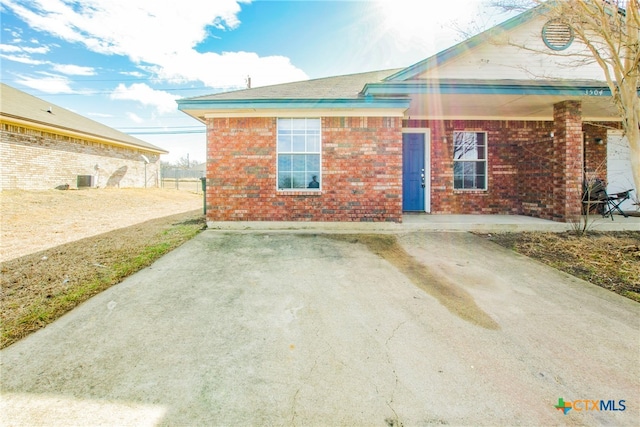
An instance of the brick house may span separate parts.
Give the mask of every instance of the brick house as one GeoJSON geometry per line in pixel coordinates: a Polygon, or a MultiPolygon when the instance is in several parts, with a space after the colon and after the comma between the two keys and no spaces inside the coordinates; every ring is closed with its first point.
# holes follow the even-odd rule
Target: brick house
{"type": "Polygon", "coordinates": [[[67,185],[71,188],[86,187],[157,187],[160,181],[160,155],[167,151],[60,107],[3,84],[0,87],[0,161],[1,169],[0,190],[18,189],[31,190],[51,189],[55,187],[67,185]]]}
{"type": "Polygon", "coordinates": [[[569,28],[540,16],[534,9],[409,67],[276,85],[178,100],[179,109],[207,125],[207,189],[208,221],[402,221],[403,212],[425,212],[435,214],[515,214],[566,222],[580,215],[583,176],[608,177],[608,147],[615,138],[620,143],[619,120],[601,69],[595,64],[574,64],[578,53],[584,48],[574,39],[569,28]]]}

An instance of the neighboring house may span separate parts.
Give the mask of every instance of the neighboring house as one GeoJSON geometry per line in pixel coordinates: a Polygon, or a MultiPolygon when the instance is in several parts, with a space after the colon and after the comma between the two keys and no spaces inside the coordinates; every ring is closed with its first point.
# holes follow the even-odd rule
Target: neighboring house
{"type": "Polygon", "coordinates": [[[2,83],[0,90],[0,159],[1,170],[0,190],[15,189],[26,189],[30,190],[51,189],[59,186],[72,188],[85,187],[155,187],[159,186],[160,156],[167,151],[60,107],[6,85],[2,83]]]}
{"type": "Polygon", "coordinates": [[[596,64],[575,66],[575,53],[582,49],[567,28],[541,17],[534,9],[408,68],[341,76],[237,91],[179,100],[179,109],[207,125],[207,209],[209,221],[402,221],[403,212],[427,212],[435,214],[517,214],[568,222],[580,215],[583,175],[607,177],[607,142],[611,139],[609,129],[620,129],[619,119],[601,70],[596,64]],[[552,56],[521,49],[513,44],[524,44],[533,49],[547,50],[552,56]]]}

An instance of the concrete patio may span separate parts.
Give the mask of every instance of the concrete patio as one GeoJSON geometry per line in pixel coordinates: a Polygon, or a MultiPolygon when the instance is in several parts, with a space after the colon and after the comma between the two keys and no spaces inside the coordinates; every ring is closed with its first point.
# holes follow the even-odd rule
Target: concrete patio
{"type": "MultiPolygon", "coordinates": [[[[209,229],[237,231],[244,230],[282,230],[291,231],[296,230],[313,231],[350,232],[357,231],[394,232],[415,230],[424,231],[467,231],[490,232],[517,232],[530,231],[561,232],[573,230],[575,225],[519,215],[442,215],[420,214],[404,214],[402,224],[392,223],[364,222],[264,222],[242,221],[211,221],[207,223],[209,229]]],[[[634,216],[624,217],[620,215],[614,215],[613,219],[596,216],[589,217],[589,230],[596,231],[640,231],[640,217],[634,216]]]]}

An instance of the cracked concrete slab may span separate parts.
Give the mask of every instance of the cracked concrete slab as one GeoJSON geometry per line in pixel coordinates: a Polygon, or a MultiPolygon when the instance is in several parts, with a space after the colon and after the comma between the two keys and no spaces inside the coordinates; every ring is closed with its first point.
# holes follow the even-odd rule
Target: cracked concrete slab
{"type": "Polygon", "coordinates": [[[92,299],[48,327],[0,352],[2,387],[0,418],[5,425],[360,425],[364,426],[564,424],[587,425],[636,425],[640,415],[639,305],[466,233],[436,233],[418,232],[398,234],[384,251],[356,236],[351,238],[282,233],[242,233],[206,231],[151,266],[92,299]],[[625,411],[571,411],[566,415],[554,408],[560,397],[567,401],[604,399],[627,402],[625,411]],[[461,312],[440,296],[453,286],[472,312],[461,312]],[[437,278],[443,278],[435,294],[427,287],[437,278]],[[389,260],[389,248],[403,260],[389,260]],[[480,312],[492,322],[475,320],[480,312]]]}

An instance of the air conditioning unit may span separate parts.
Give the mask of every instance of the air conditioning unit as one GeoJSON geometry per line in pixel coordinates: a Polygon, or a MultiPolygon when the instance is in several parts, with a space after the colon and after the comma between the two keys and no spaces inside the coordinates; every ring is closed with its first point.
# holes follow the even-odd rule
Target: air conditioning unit
{"type": "Polygon", "coordinates": [[[77,175],[77,188],[88,188],[93,187],[93,175],[77,175]]]}

